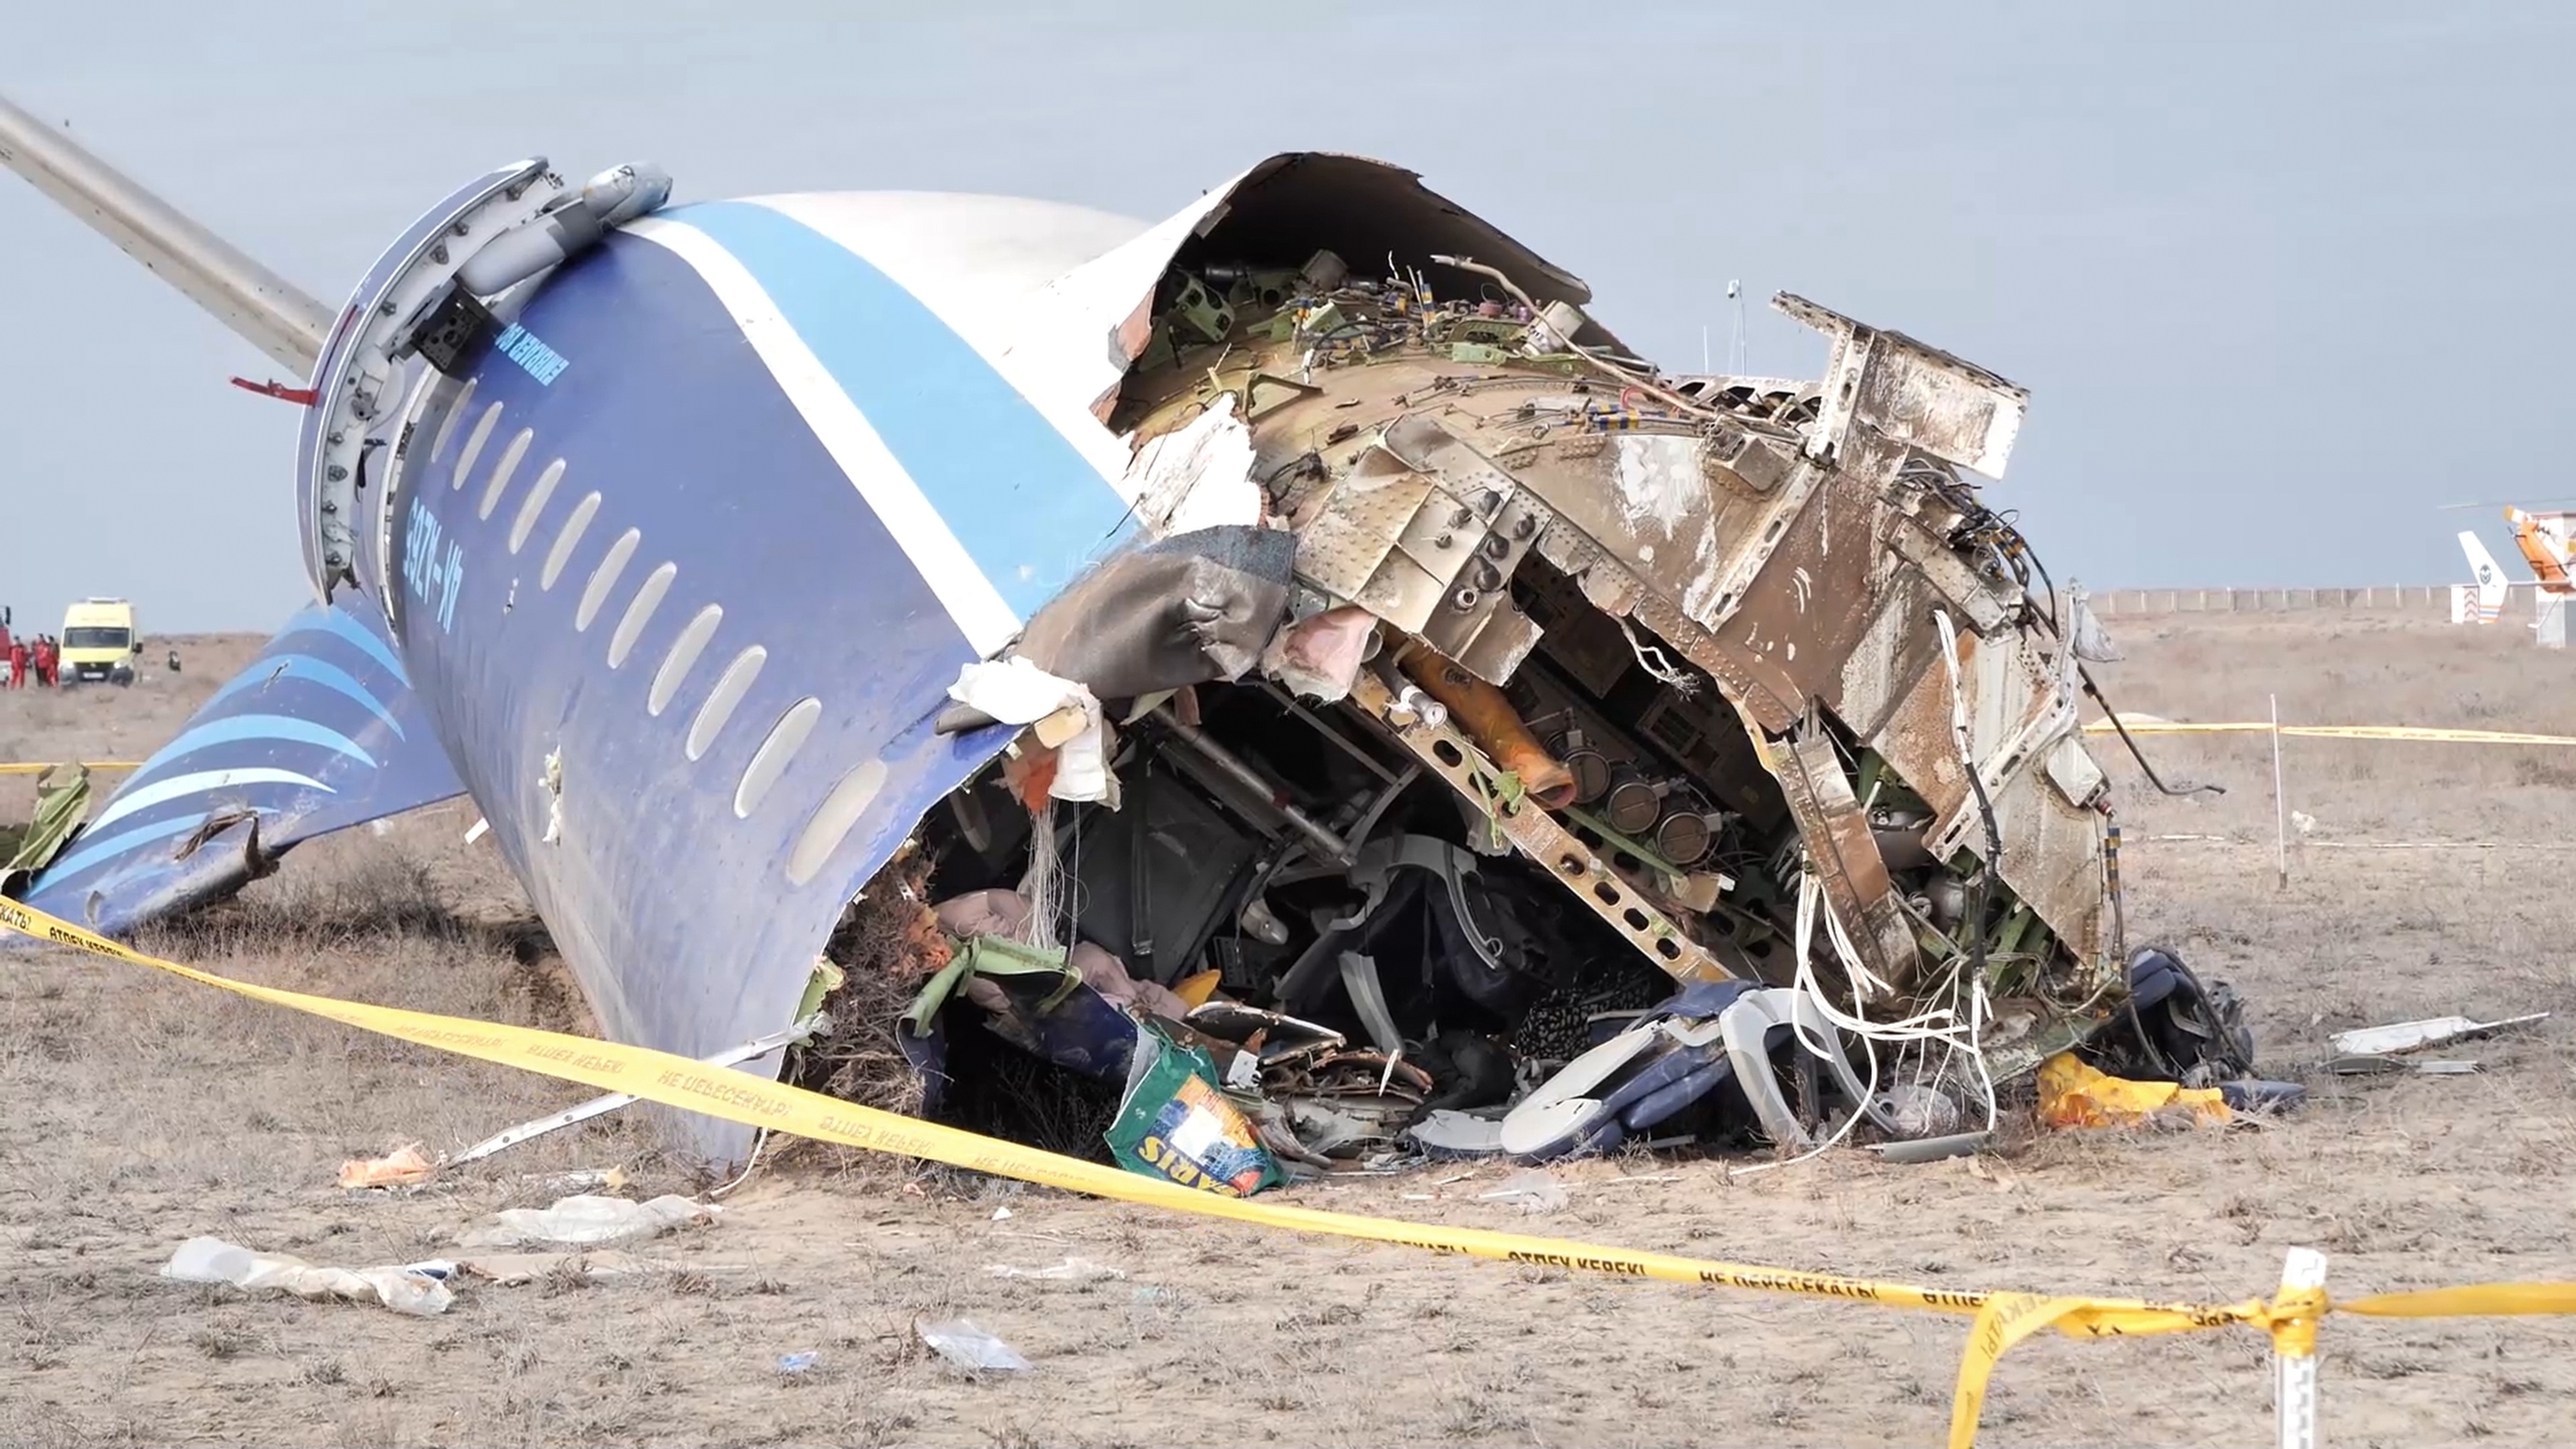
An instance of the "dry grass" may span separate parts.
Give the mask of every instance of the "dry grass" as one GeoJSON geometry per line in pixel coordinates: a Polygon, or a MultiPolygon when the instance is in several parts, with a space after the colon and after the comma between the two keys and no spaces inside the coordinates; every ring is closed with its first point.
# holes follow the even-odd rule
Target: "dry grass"
{"type": "Polygon", "coordinates": [[[825,955],[843,970],[843,983],[822,1002],[829,1023],[799,1054],[796,1079],[809,1088],[885,1110],[917,1115],[924,1103],[924,1087],[899,1045],[897,1019],[929,977],[946,964],[946,951],[930,913],[927,859],[912,854],[886,865],[867,884],[826,943],[825,955]]]}
{"type": "MultiPolygon", "coordinates": [[[[409,1320],[369,1307],[255,1300],[155,1279],[172,1245],[198,1231],[351,1265],[446,1253],[454,1228],[529,1191],[516,1174],[617,1162],[670,1186],[641,1124],[616,1120],[517,1149],[488,1170],[409,1198],[346,1199],[329,1184],[340,1158],[415,1136],[447,1149],[575,1098],[575,1090],[367,1037],[121,967],[46,955],[0,973],[0,1442],[1105,1444],[1146,1442],[1921,1443],[1939,1438],[1964,1326],[1953,1320],[1456,1260],[1185,1220],[1003,1184],[832,1168],[832,1153],[790,1150],[733,1197],[721,1225],[650,1245],[641,1274],[551,1273],[523,1287],[469,1289],[445,1319],[409,1320]],[[966,1315],[1040,1365],[1027,1379],[963,1380],[920,1347],[916,1320],[966,1315]],[[1128,1279],[1080,1285],[992,1278],[986,1264],[1046,1265],[1076,1254],[1127,1269],[1128,1279]],[[779,1357],[806,1351],[814,1368],[782,1376],[779,1357]]],[[[2271,884],[2267,754],[2250,742],[2156,740],[2160,763],[2231,786],[2210,804],[2125,794],[2133,931],[2179,942],[2202,972],[2240,985],[2273,1070],[2296,1073],[2336,1027],[2443,1012],[2561,1011],[2537,1031],[2474,1046],[2485,1076],[2321,1083],[2308,1111],[2256,1131],[2021,1136],[1995,1157],[1906,1169],[1840,1157],[1746,1178],[1634,1157],[1561,1169],[1574,1201],[1539,1224],[1478,1198],[1507,1168],[1326,1185],[1289,1196],[1310,1205],[1965,1287],[2052,1288],[2233,1301],[2275,1280],[2285,1246],[2325,1246],[2345,1293],[2493,1278],[2576,1278],[2567,1194],[2576,1086],[2564,1056],[2576,994],[2550,876],[2576,760],[2542,752],[2293,741],[2291,803],[2321,822],[2284,892],[2271,884]],[[2333,851],[2327,840],[2524,840],[2513,850],[2333,851]],[[2163,833],[2243,837],[2251,846],[2152,840],[2163,833]]],[[[469,814],[450,809],[300,853],[239,905],[171,937],[220,971],[371,1000],[545,1025],[567,1011],[550,957],[488,855],[456,844],[469,814]]],[[[2115,623],[2134,660],[2104,674],[2124,706],[2185,718],[2260,717],[2269,690],[2294,720],[2484,724],[2576,733],[2560,665],[2515,634],[2296,619],[2115,623]]],[[[2343,1443],[2559,1442],[2576,1332],[2554,1321],[2336,1321],[2328,1329],[2326,1434],[2343,1443]]],[[[2268,1380],[2259,1336],[2217,1334],[2146,1342],[2033,1341],[2006,1362],[1985,1419],[1991,1444],[2238,1442],[2267,1432],[2268,1380]]],[[[0,698],[0,735],[29,729],[0,698]]]]}

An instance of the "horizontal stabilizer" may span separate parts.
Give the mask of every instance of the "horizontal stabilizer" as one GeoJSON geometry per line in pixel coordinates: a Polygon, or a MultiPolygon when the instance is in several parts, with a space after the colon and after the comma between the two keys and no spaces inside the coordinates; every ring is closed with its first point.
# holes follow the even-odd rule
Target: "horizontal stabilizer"
{"type": "Polygon", "coordinates": [[[29,887],[23,899],[35,907],[113,935],[190,904],[222,897],[273,868],[274,857],[298,842],[464,793],[379,621],[343,609],[315,605],[298,612],[244,671],[228,682],[96,812],[29,887]]]}

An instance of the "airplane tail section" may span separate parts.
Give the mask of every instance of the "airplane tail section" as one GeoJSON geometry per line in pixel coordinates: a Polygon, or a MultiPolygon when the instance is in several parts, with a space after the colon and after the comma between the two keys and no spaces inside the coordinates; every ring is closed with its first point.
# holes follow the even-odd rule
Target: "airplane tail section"
{"type": "Polygon", "coordinates": [[[2559,550],[2544,525],[2544,520],[2519,509],[2508,508],[2505,516],[2513,528],[2516,544],[2530,566],[2543,593],[2564,595],[2576,590],[2576,583],[2571,583],[2559,550]]]}
{"type": "Polygon", "coordinates": [[[113,935],[190,904],[221,897],[273,869],[275,857],[301,841],[464,793],[382,623],[362,613],[315,604],[297,612],[245,670],[217,690],[175,737],[146,761],[30,883],[22,898],[34,907],[113,935]]]}
{"type": "Polygon", "coordinates": [[[2459,540],[2470,564],[2474,584],[2471,589],[2461,591],[2461,606],[2456,609],[2454,622],[2492,623],[2498,618],[2506,600],[2509,584],[2503,571],[2473,530],[2459,533],[2459,540]]]}

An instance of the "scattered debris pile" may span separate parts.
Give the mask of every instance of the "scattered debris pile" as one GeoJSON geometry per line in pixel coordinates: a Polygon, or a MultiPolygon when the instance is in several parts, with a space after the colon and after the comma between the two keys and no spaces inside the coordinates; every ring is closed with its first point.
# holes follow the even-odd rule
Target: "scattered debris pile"
{"type": "Polygon", "coordinates": [[[926,819],[853,904],[818,979],[830,1024],[806,1051],[801,1080],[859,1100],[942,1114],[994,1072],[993,1041],[1116,1100],[1101,1134],[1118,1162],[1224,1193],[1402,1157],[1506,1153],[1531,1163],[1633,1143],[1805,1150],[1860,1139],[1955,1151],[1992,1129],[1997,1089],[2057,1058],[2085,1070],[2213,1091],[2253,1070],[2232,994],[2204,990],[2170,953],[2125,951],[2112,802],[2076,726],[2084,659],[2112,656],[2077,592],[2065,613],[2026,539],[1981,501],[1969,472],[2000,475],[2025,407],[2021,389],[1950,356],[1787,296],[1775,303],[1832,345],[1821,381],[1662,376],[1581,312],[1581,287],[1458,213],[1353,216],[1300,210],[1294,173],[1247,193],[1192,237],[1122,343],[1134,365],[1100,411],[1129,442],[1140,538],[1040,609],[1002,659],[968,666],[936,728],[1013,743],[926,819]],[[1385,254],[1386,276],[1360,276],[1344,256],[1385,254]]]}

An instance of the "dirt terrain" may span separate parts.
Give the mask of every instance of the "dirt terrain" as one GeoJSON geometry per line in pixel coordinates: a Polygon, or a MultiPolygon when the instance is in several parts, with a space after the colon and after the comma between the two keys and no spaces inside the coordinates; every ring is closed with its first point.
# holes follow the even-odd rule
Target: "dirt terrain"
{"type": "MultiPolygon", "coordinates": [[[[206,1442],[440,1444],[1907,1443],[1940,1439],[1965,1320],[1486,1264],[1187,1219],[793,1146],[726,1195],[719,1223],[515,1287],[471,1287],[438,1319],[169,1283],[155,1269],[196,1233],[354,1267],[455,1254],[454,1232],[494,1207],[545,1203],[544,1172],[620,1166],[642,1192],[704,1189],[659,1153],[647,1124],[615,1118],[522,1147],[409,1196],[349,1197],[333,1185],[340,1160],[414,1138],[446,1151],[586,1095],[576,1088],[411,1048],[141,970],[58,953],[0,959],[0,1443],[39,1445],[206,1442]],[[914,1322],[965,1315],[1037,1365],[1020,1378],[965,1380],[918,1345],[914,1322]],[[1076,1284],[995,1277],[1076,1256],[1119,1268],[1124,1278],[1076,1284]]],[[[1904,1168],[1848,1154],[1741,1176],[1738,1163],[1629,1157],[1557,1169],[1571,1202],[1539,1218],[1481,1199],[1511,1168],[1451,1169],[1291,1191],[1287,1201],[1936,1285],[2235,1300],[2268,1290],[2290,1245],[2322,1247],[2344,1293],[2490,1279],[2576,1279],[2567,1181],[2576,1134],[2576,973],[2558,942],[2576,750],[2294,739],[2285,765],[2290,805],[2311,820],[2276,886],[2268,746],[2256,737],[2147,740],[2164,771],[2226,785],[2219,800],[2160,800],[2105,741],[2123,795],[2129,928],[2245,992],[2270,1074],[2312,1082],[2308,1108],[2260,1128],[2015,1135],[1985,1157],[1904,1168]],[[2534,1029],[2445,1052],[2482,1061],[2481,1076],[2340,1081],[2310,1072],[2332,1030],[2413,1016],[2558,1012],[2534,1029]]],[[[244,978],[389,1004],[579,1030],[585,1014],[516,890],[458,802],[305,848],[231,910],[148,946],[244,978]]],[[[2576,731],[2576,660],[2534,649],[2526,629],[2322,614],[2113,621],[2129,661],[2100,671],[2122,708],[2186,720],[2259,719],[2276,692],[2284,720],[2576,731]]],[[[2576,1321],[2335,1321],[2327,1329],[2325,1436],[2342,1445],[2565,1441],[2576,1321]]],[[[2270,1434],[2266,1343],[2245,1332],[2142,1342],[2035,1341],[2006,1360],[1985,1417],[1988,1444],[2245,1443],[2270,1434]]],[[[134,760],[154,747],[257,641],[180,640],[188,671],[123,690],[0,694],[0,756],[134,760]]]]}

